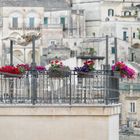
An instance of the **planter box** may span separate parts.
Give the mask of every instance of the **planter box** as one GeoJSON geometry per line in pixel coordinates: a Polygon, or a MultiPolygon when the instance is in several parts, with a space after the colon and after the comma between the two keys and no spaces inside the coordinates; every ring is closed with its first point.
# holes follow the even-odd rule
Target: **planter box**
{"type": "Polygon", "coordinates": [[[89,72],[78,72],[78,78],[93,78],[94,77],[93,73],[89,72]]]}
{"type": "Polygon", "coordinates": [[[0,72],[1,75],[4,75],[4,78],[22,78],[23,74],[14,74],[2,72],[0,72]]]}
{"type": "Polygon", "coordinates": [[[70,75],[70,71],[63,71],[59,69],[55,70],[52,70],[48,72],[49,77],[52,78],[60,78],[69,77],[70,75]]]}
{"type": "Polygon", "coordinates": [[[114,75],[113,73],[114,77],[119,78],[121,78],[120,72],[118,71],[114,71],[114,75]]]}

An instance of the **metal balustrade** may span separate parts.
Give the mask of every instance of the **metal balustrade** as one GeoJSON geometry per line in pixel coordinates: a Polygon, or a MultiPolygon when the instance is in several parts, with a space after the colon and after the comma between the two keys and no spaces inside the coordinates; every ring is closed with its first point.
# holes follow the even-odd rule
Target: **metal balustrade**
{"type": "Polygon", "coordinates": [[[66,104],[70,105],[77,104],[114,104],[118,103],[119,99],[119,85],[118,78],[113,76],[111,71],[95,71],[91,73],[86,77],[79,77],[76,71],[71,71],[70,75],[66,77],[49,77],[49,75],[47,71],[46,71],[42,73],[38,73],[35,75],[30,72],[28,72],[20,78],[14,77],[5,77],[2,73],[0,76],[0,104],[66,104]]]}

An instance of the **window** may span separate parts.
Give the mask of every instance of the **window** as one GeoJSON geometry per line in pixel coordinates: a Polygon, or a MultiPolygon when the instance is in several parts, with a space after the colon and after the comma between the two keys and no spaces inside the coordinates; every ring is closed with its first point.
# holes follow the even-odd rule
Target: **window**
{"type": "Polygon", "coordinates": [[[114,10],[112,9],[108,9],[108,16],[114,16],[114,10]]]}
{"type": "Polygon", "coordinates": [[[18,26],[18,18],[17,17],[13,17],[12,22],[12,26],[13,28],[17,28],[18,26]]]}
{"type": "Polygon", "coordinates": [[[131,12],[127,11],[125,11],[124,14],[124,16],[131,16],[131,12]]]}
{"type": "Polygon", "coordinates": [[[111,51],[112,49],[112,54],[115,54],[115,47],[112,47],[111,51]]]}
{"type": "Polygon", "coordinates": [[[50,39],[49,44],[52,46],[56,45],[56,40],[51,40],[50,39]]]}
{"type": "Polygon", "coordinates": [[[140,32],[138,32],[138,39],[140,39],[140,32]]]}
{"type": "Polygon", "coordinates": [[[134,32],[133,34],[133,38],[137,37],[136,36],[134,32]]]}
{"type": "Polygon", "coordinates": [[[62,24],[64,30],[65,26],[65,17],[61,17],[60,20],[60,24],[62,24]]]}
{"type": "Polygon", "coordinates": [[[44,25],[48,25],[48,17],[44,17],[44,25]]]}
{"type": "Polygon", "coordinates": [[[138,15],[138,11],[135,11],[135,15],[138,15]]]}
{"type": "Polygon", "coordinates": [[[132,113],[136,112],[136,103],[135,102],[131,102],[130,105],[130,112],[132,113]]]}
{"type": "Polygon", "coordinates": [[[29,20],[29,26],[30,28],[34,28],[34,24],[35,20],[34,22],[34,17],[30,17],[29,20]]]}
{"type": "Polygon", "coordinates": [[[78,43],[74,42],[74,46],[77,46],[77,44],[78,43]]]}
{"type": "Polygon", "coordinates": [[[55,45],[55,41],[51,41],[51,45],[55,45]]]}
{"type": "Polygon", "coordinates": [[[116,63],[115,62],[115,60],[112,60],[112,64],[116,63]]]}
{"type": "Polygon", "coordinates": [[[123,40],[126,41],[128,37],[127,36],[127,32],[125,30],[123,33],[123,40]]]}
{"type": "Polygon", "coordinates": [[[96,33],[94,32],[92,34],[95,38],[96,33]]]}

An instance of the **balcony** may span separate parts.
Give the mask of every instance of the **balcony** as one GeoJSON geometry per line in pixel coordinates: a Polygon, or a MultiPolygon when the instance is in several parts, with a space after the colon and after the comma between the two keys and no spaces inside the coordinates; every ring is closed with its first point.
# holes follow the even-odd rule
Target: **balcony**
{"type": "Polygon", "coordinates": [[[48,29],[50,28],[54,29],[52,28],[56,29],[58,28],[62,29],[63,28],[62,24],[46,24],[48,25],[43,25],[43,27],[48,29]]]}
{"type": "Polygon", "coordinates": [[[40,25],[32,27],[26,26],[22,26],[18,27],[20,26],[14,27],[10,25],[9,24],[9,29],[12,30],[40,30],[41,28],[41,26],[40,25]]]}
{"type": "Polygon", "coordinates": [[[22,78],[9,77],[5,77],[2,73],[0,76],[0,104],[15,104],[13,105],[22,104],[32,104],[34,101],[34,104],[61,104],[70,105],[79,104],[77,105],[84,104],[88,105],[99,104],[105,105],[112,104],[118,104],[119,99],[118,80],[116,77],[112,76],[112,71],[108,71],[98,70],[99,71],[94,71],[87,76],[89,77],[78,77],[77,73],[75,71],[71,71],[69,77],[62,77],[58,78],[58,77],[54,78],[50,77],[49,76],[47,71],[43,73],[39,73],[35,76],[33,75],[29,72],[25,74],[22,78]]]}
{"type": "Polygon", "coordinates": [[[64,27],[63,24],[59,24],[55,23],[57,24],[49,24],[45,25],[44,23],[43,28],[52,29],[57,29],[68,30],[68,24],[64,24],[66,25],[64,27]]]}

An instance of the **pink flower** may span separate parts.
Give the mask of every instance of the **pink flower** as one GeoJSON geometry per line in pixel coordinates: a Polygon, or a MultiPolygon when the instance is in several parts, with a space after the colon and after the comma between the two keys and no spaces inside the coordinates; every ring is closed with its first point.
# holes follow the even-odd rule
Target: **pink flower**
{"type": "Polygon", "coordinates": [[[129,67],[125,64],[122,62],[117,62],[112,66],[112,70],[115,71],[116,71],[120,72],[120,76],[123,78],[127,78],[130,79],[134,78],[136,74],[134,70],[133,69],[129,67]]]}
{"type": "Polygon", "coordinates": [[[56,65],[59,61],[57,60],[55,60],[56,65]]]}

